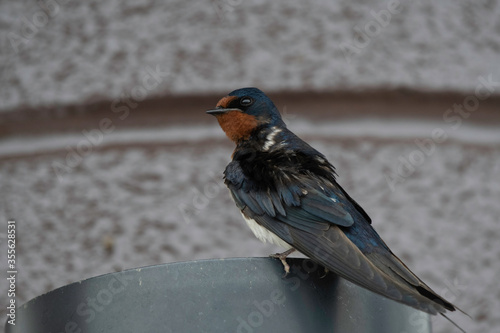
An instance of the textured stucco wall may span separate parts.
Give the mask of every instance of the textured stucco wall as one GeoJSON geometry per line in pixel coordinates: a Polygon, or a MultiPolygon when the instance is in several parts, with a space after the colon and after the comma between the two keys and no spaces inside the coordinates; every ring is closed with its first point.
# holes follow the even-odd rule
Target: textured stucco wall
{"type": "Polygon", "coordinates": [[[20,105],[39,106],[57,103],[78,103],[130,94],[139,99],[145,94],[228,91],[241,86],[256,85],[267,90],[302,89],[322,90],[353,89],[368,87],[405,87],[428,90],[473,90],[479,76],[491,75],[500,82],[500,7],[497,1],[412,1],[406,0],[346,1],[254,1],[230,0],[196,1],[157,1],[117,0],[103,1],[44,0],[38,1],[0,1],[1,59],[0,78],[0,109],[12,109],[20,105]],[[156,79],[143,79],[151,72],[156,70],[156,79]]]}
{"type": "MultiPolygon", "coordinates": [[[[110,139],[117,144],[97,147],[66,172],[59,166],[67,164],[67,146],[82,140],[80,135],[28,139],[13,139],[9,142],[0,142],[0,222],[12,218],[17,221],[18,304],[65,284],[109,272],[167,262],[212,258],[263,256],[280,251],[278,247],[257,241],[242,219],[222,181],[222,172],[229,160],[233,147],[216,124],[210,126],[114,133],[110,139]],[[12,157],[12,148],[25,157],[12,157]]],[[[434,289],[448,298],[470,314],[473,320],[459,314],[450,314],[468,332],[491,332],[500,325],[498,275],[499,239],[500,157],[499,132],[465,125],[445,142],[430,144],[425,135],[439,123],[410,124],[406,123],[333,123],[314,124],[291,118],[289,127],[324,154],[337,168],[340,184],[370,213],[374,226],[394,252],[434,289]],[[425,156],[414,140],[415,136],[425,143],[425,156]],[[351,128],[356,128],[372,138],[359,138],[351,128]]],[[[434,317],[434,332],[456,332],[456,328],[443,318],[434,317]]],[[[3,227],[0,231],[0,253],[6,249],[3,227]]],[[[7,283],[0,283],[0,295],[6,295],[7,283]]],[[[1,258],[0,271],[6,272],[6,259],[1,258]]]]}
{"type": "MultiPolygon", "coordinates": [[[[79,104],[102,99],[106,109],[89,120],[78,116],[58,119],[59,129],[85,122],[74,133],[54,134],[42,125],[55,119],[28,119],[42,129],[35,133],[25,130],[31,137],[3,137],[0,141],[0,221],[15,218],[18,228],[18,303],[70,282],[113,271],[172,261],[239,256],[264,256],[279,249],[255,240],[223,187],[221,175],[233,148],[216,124],[193,126],[191,117],[184,120],[188,127],[143,128],[138,133],[129,130],[110,109],[109,99],[131,97],[138,101],[148,95],[224,92],[251,84],[269,90],[349,90],[403,87],[433,91],[445,90],[474,91],[483,77],[500,83],[500,6],[498,2],[432,1],[368,1],[323,1],[314,3],[278,0],[273,2],[232,0],[200,1],[110,1],[42,0],[42,4],[50,4],[45,15],[37,1],[0,1],[0,110],[17,109],[24,105],[39,108],[52,104],[79,104]],[[54,163],[65,163],[68,151],[86,140],[81,129],[94,130],[102,116],[112,118],[117,127],[61,180],[54,171],[54,163]],[[370,39],[355,31],[375,29],[370,39]],[[371,12],[377,13],[387,20],[379,24],[371,12]],[[187,215],[178,208],[187,205],[194,209],[187,215]]],[[[302,101],[277,103],[293,129],[326,155],[339,170],[339,181],[369,212],[378,231],[397,254],[437,291],[444,294],[470,314],[474,320],[459,315],[452,317],[469,332],[489,332],[500,326],[497,258],[499,254],[500,140],[491,104],[484,116],[485,102],[471,115],[457,117],[461,124],[447,122],[442,116],[455,105],[465,104],[464,96],[437,106],[406,97],[418,117],[419,108],[436,115],[433,122],[418,126],[412,119],[393,124],[395,117],[408,113],[408,108],[390,101],[368,107],[340,103],[342,113],[364,118],[351,124],[332,117],[313,124],[301,120],[314,96],[302,101]],[[420,166],[393,184],[385,176],[403,169],[401,161],[422,153],[415,140],[428,140],[433,130],[443,128],[451,137],[426,156],[420,166]],[[380,109],[391,109],[376,121],[365,117],[380,109]],[[491,127],[473,127],[473,121],[479,117],[491,127]]],[[[18,121],[0,125],[14,128],[34,113],[3,114],[18,121]]],[[[441,318],[435,318],[435,332],[455,332],[455,328],[441,318]]],[[[326,102],[316,101],[315,108],[329,114],[339,111],[326,102]]],[[[166,113],[185,115],[186,105],[166,108],[166,113]]],[[[5,229],[0,230],[0,253],[5,253],[5,229]]],[[[1,283],[0,295],[6,295],[7,284],[1,283]]],[[[5,272],[6,258],[0,260],[0,269],[5,272]]],[[[129,118],[138,119],[138,110],[129,118]]]]}

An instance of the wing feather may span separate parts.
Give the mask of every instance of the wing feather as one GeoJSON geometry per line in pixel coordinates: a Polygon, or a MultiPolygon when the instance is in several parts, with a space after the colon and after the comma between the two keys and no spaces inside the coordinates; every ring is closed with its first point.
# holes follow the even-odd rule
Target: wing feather
{"type": "Polygon", "coordinates": [[[266,183],[267,187],[260,187],[244,176],[237,163],[233,161],[225,171],[226,183],[236,204],[245,216],[250,218],[314,261],[324,266],[340,276],[376,293],[432,314],[455,309],[453,305],[440,297],[421,281],[396,257],[392,253],[371,226],[369,218],[366,213],[335,181],[325,180],[309,175],[296,175],[292,176],[278,173],[273,185],[266,183]]]}
{"type": "MultiPolygon", "coordinates": [[[[338,226],[332,225],[325,231],[316,230],[309,232],[286,225],[266,215],[258,216],[251,216],[258,223],[286,241],[297,250],[304,254],[317,263],[322,265],[338,275],[376,293],[394,300],[414,307],[431,314],[436,314],[440,312],[445,312],[445,308],[438,304],[430,302],[429,299],[419,294],[408,285],[393,279],[373,264],[345,235],[338,226]]],[[[246,215],[253,214],[247,207],[242,211],[246,215]]]]}

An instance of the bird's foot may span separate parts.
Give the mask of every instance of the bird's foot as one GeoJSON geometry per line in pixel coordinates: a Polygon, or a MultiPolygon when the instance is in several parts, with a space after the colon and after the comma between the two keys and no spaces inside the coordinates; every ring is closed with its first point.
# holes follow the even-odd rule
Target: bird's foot
{"type": "Polygon", "coordinates": [[[286,257],[295,251],[295,249],[294,248],[290,248],[290,249],[282,253],[271,254],[270,257],[280,259],[281,263],[282,262],[285,272],[284,276],[282,277],[286,277],[289,273],[290,271],[290,267],[286,261],[286,257]]]}
{"type": "Polygon", "coordinates": [[[321,277],[320,275],[320,279],[322,279],[326,277],[329,272],[329,269],[325,267],[324,268],[324,273],[321,277]]]}

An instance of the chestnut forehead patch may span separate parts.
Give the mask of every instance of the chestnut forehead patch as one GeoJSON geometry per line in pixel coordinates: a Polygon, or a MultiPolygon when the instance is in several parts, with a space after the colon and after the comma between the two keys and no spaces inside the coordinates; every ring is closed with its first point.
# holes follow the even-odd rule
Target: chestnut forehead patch
{"type": "Polygon", "coordinates": [[[229,104],[234,100],[238,98],[235,96],[226,96],[219,100],[219,101],[216,106],[216,107],[220,107],[225,108],[229,107],[229,104]]]}

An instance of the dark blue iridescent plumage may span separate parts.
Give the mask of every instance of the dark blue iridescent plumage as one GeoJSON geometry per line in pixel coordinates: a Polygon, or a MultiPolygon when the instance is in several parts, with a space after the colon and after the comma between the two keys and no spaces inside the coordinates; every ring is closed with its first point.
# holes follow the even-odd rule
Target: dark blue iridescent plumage
{"type": "Polygon", "coordinates": [[[254,221],[260,226],[271,232],[289,245],[335,273],[361,286],[392,299],[432,314],[455,310],[455,306],[440,297],[406,267],[392,252],[372,227],[370,218],[357,202],[353,200],[337,182],[334,166],[319,152],[288,130],[277,109],[269,98],[257,88],[244,88],[232,92],[218,104],[216,108],[207,112],[216,116],[222,128],[236,145],[232,160],[224,172],[225,182],[236,204],[246,219],[254,221]]]}

